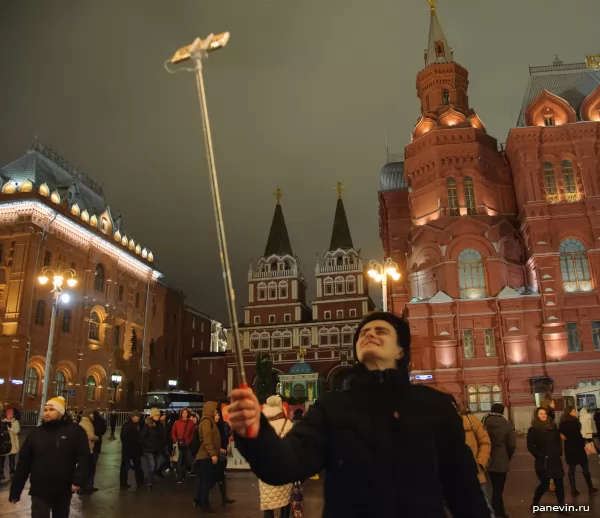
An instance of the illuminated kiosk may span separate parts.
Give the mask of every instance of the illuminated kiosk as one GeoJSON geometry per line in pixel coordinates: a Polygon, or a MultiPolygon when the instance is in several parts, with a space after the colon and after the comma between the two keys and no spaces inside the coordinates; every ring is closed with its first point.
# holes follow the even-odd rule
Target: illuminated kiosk
{"type": "Polygon", "coordinates": [[[314,373],[310,365],[303,360],[291,366],[289,374],[279,374],[279,380],[278,393],[283,397],[287,399],[293,398],[299,403],[306,403],[306,408],[314,403],[320,395],[321,389],[319,377],[319,373],[314,373]]]}

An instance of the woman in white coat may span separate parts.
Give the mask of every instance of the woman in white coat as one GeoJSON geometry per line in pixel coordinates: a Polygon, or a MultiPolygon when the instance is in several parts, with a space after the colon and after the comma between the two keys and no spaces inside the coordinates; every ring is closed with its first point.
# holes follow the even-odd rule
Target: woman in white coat
{"type": "MultiPolygon", "coordinates": [[[[261,510],[264,511],[264,518],[274,518],[275,514],[275,510],[280,509],[280,518],[289,518],[290,514],[290,506],[292,495],[293,484],[288,484],[284,486],[271,486],[259,480],[260,500],[261,510]]],[[[288,418],[282,406],[282,399],[278,396],[272,396],[267,399],[262,411],[263,415],[267,418],[277,434],[281,437],[285,436],[292,428],[293,424],[288,418]]]]}
{"type": "Polygon", "coordinates": [[[592,416],[585,407],[580,410],[579,418],[581,425],[581,434],[587,441],[591,441],[593,439],[594,429],[594,424],[592,416]]]}
{"type": "Polygon", "coordinates": [[[12,409],[6,409],[5,416],[1,423],[8,428],[11,444],[11,448],[8,454],[0,456],[0,480],[4,480],[4,474],[5,458],[8,457],[9,463],[9,473],[12,478],[15,471],[16,457],[19,450],[19,439],[18,435],[20,431],[19,421],[15,419],[14,412],[12,409]]]}

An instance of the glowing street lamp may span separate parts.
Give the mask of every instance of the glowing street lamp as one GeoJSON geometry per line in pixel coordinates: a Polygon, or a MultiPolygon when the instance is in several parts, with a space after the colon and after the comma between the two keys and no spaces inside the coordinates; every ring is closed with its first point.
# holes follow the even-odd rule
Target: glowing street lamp
{"type": "Polygon", "coordinates": [[[42,416],[44,408],[48,395],[52,356],[56,319],[59,308],[59,302],[65,304],[69,302],[70,298],[69,293],[63,293],[62,288],[66,278],[67,285],[72,288],[77,285],[76,272],[72,269],[65,270],[64,272],[56,272],[49,267],[44,267],[38,279],[39,285],[47,285],[51,280],[53,288],[51,291],[53,298],[50,326],[46,359],[45,364],[45,372],[42,395],[41,407],[38,419],[38,426],[42,421],[42,416]]]}
{"type": "Polygon", "coordinates": [[[400,279],[401,275],[398,271],[398,266],[389,257],[384,260],[382,264],[374,260],[370,261],[369,266],[368,275],[378,283],[382,284],[383,307],[383,311],[387,313],[387,304],[388,300],[387,293],[387,277],[389,276],[392,280],[396,281],[400,279]]]}

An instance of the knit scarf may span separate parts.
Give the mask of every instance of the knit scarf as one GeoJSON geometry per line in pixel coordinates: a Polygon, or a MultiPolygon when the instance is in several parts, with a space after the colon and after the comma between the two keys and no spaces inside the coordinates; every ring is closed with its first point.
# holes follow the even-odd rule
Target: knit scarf
{"type": "Polygon", "coordinates": [[[286,416],[284,412],[282,412],[272,417],[268,418],[269,421],[274,421],[282,419],[286,419],[286,416]]]}
{"type": "Polygon", "coordinates": [[[545,421],[541,421],[537,416],[532,419],[532,427],[541,429],[546,430],[550,430],[554,428],[554,424],[552,420],[549,418],[545,421]]]}

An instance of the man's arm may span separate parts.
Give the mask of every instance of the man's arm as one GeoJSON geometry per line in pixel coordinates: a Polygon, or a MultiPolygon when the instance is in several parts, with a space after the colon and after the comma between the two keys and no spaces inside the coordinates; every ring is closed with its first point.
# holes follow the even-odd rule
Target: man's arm
{"type": "MultiPolygon", "coordinates": [[[[33,447],[30,435],[25,441],[19,453],[18,460],[15,473],[13,477],[9,493],[9,501],[14,502],[19,501],[20,497],[30,473],[33,460],[33,447]]],[[[31,435],[35,436],[35,431],[31,431],[31,435]]]]}
{"type": "Polygon", "coordinates": [[[235,445],[247,461],[258,478],[268,484],[277,486],[297,481],[303,481],[324,469],[325,433],[325,414],[323,406],[317,401],[310,409],[302,420],[282,439],[278,435],[265,417],[261,416],[259,433],[256,438],[243,438],[234,433],[235,445]]]}
{"type": "Polygon", "coordinates": [[[440,406],[440,423],[437,436],[440,476],[446,501],[453,518],[490,518],[490,513],[477,476],[478,471],[472,452],[465,442],[465,434],[462,420],[449,397],[440,406]]]}
{"type": "Polygon", "coordinates": [[[83,487],[89,477],[90,471],[90,451],[87,433],[79,426],[77,426],[73,433],[74,448],[76,452],[77,464],[73,474],[72,485],[78,488],[83,487]]]}
{"type": "Polygon", "coordinates": [[[516,433],[513,425],[510,425],[510,431],[508,432],[507,441],[506,439],[507,451],[509,461],[511,460],[516,450],[516,433]]]}

